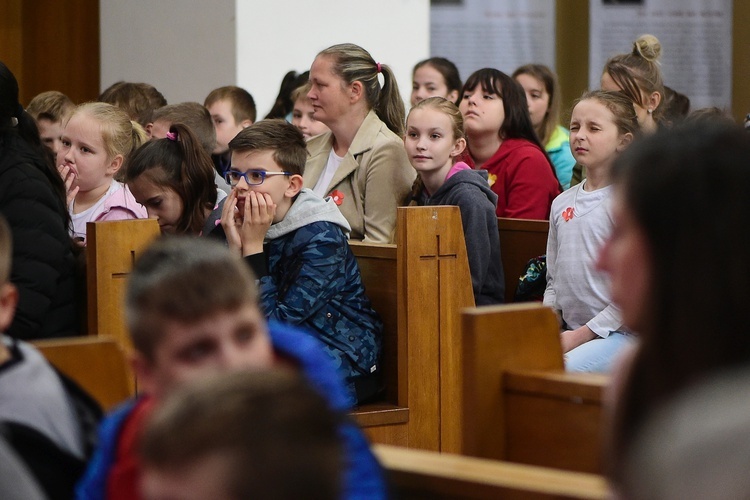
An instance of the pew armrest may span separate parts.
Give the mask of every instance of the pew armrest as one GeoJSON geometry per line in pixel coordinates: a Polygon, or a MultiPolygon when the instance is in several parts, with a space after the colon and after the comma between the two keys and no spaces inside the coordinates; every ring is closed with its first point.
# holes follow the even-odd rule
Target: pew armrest
{"type": "Polygon", "coordinates": [[[448,454],[381,445],[374,445],[373,450],[386,470],[396,492],[403,498],[506,498],[510,495],[514,498],[524,494],[536,498],[568,498],[603,499],[609,496],[607,483],[602,476],[591,474],[558,470],[526,465],[448,454]]]}

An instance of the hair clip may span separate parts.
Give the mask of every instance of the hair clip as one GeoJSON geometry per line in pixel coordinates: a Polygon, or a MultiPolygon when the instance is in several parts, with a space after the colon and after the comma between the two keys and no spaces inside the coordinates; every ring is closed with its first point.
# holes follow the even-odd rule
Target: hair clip
{"type": "Polygon", "coordinates": [[[172,141],[177,141],[178,136],[176,132],[170,132],[172,131],[168,132],[167,131],[166,138],[172,141]]]}
{"type": "Polygon", "coordinates": [[[381,63],[378,62],[376,63],[377,73],[381,73],[382,67],[381,68],[381,63]]]}

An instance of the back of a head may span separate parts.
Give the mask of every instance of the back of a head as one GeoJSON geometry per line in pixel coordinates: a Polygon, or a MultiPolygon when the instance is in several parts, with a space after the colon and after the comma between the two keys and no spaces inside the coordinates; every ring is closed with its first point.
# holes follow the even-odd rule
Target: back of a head
{"type": "Polygon", "coordinates": [[[750,363],[750,338],[740,334],[746,327],[745,310],[750,299],[750,233],[744,229],[750,216],[750,167],[750,137],[739,126],[720,123],[683,124],[638,140],[616,160],[613,170],[615,184],[622,194],[626,209],[643,235],[649,254],[649,292],[643,299],[648,306],[636,358],[621,399],[613,433],[613,461],[622,456],[637,429],[652,409],[683,388],[717,370],[750,363]]]}
{"type": "Polygon", "coordinates": [[[293,96],[293,92],[307,82],[309,78],[309,70],[298,74],[294,71],[289,71],[282,80],[278,95],[271,109],[263,119],[284,118],[292,112],[293,106],[296,99],[293,96]]]}
{"type": "Polygon", "coordinates": [[[128,280],[125,302],[126,320],[135,349],[148,358],[152,356],[155,346],[161,341],[165,321],[196,322],[222,310],[235,311],[245,304],[257,304],[257,288],[253,274],[240,257],[231,253],[227,247],[209,239],[183,236],[168,236],[159,239],[137,258],[128,280]]]}
{"type": "Polygon", "coordinates": [[[273,160],[286,171],[295,174],[303,175],[307,156],[307,147],[304,137],[297,127],[281,119],[269,119],[260,121],[240,131],[235,138],[228,143],[231,151],[243,152],[254,151],[273,151],[273,160]]]}
{"type": "Polygon", "coordinates": [[[178,391],[156,410],[144,432],[141,449],[146,472],[173,474],[209,457],[221,457],[224,469],[223,474],[226,498],[294,499],[301,498],[333,499],[338,497],[341,489],[342,447],[337,431],[340,417],[329,408],[324,398],[310,387],[299,375],[286,371],[239,372],[206,380],[178,391]]]}
{"type": "Polygon", "coordinates": [[[105,102],[121,108],[129,115],[130,119],[139,123],[142,127],[146,127],[151,121],[152,114],[155,109],[168,105],[163,95],[152,85],[145,83],[137,83],[120,81],[112,85],[103,91],[97,100],[101,102],[105,102]]]}
{"type": "Polygon", "coordinates": [[[670,126],[677,124],[687,118],[690,112],[690,99],[685,95],[676,91],[670,87],[664,85],[664,102],[662,105],[664,109],[662,114],[664,122],[670,126]]]}
{"type": "Polygon", "coordinates": [[[162,120],[170,124],[180,123],[190,128],[192,132],[196,135],[203,148],[210,156],[216,146],[216,132],[209,112],[204,106],[196,102],[184,102],[165,106],[153,111],[152,122],[162,120]]]}
{"type": "Polygon", "coordinates": [[[246,90],[240,87],[234,86],[225,86],[213,90],[209,93],[204,102],[204,106],[208,108],[217,101],[223,100],[228,101],[231,105],[233,117],[238,124],[246,120],[254,123],[257,116],[256,104],[251,94],[246,90]]]}
{"type": "Polygon", "coordinates": [[[355,44],[347,43],[332,46],[320,52],[318,56],[330,57],[334,61],[333,72],[348,85],[356,81],[361,82],[364,88],[365,99],[369,108],[373,109],[390,130],[400,137],[403,137],[405,117],[405,109],[394,74],[390,67],[375,61],[368,51],[355,44]],[[383,75],[383,84],[381,88],[378,77],[379,73],[383,75]]]}
{"type": "MultiPolygon", "coordinates": [[[[633,49],[630,53],[617,55],[608,60],[605,65],[604,70],[633,102],[644,108],[648,107],[644,99],[654,92],[658,92],[664,101],[664,85],[661,70],[659,66],[659,59],[661,55],[661,45],[658,39],[652,35],[642,35],[633,43],[633,49]]],[[[660,120],[665,107],[661,105],[653,110],[655,119],[660,120]]]]}
{"type": "Polygon", "coordinates": [[[58,91],[47,91],[39,94],[32,99],[25,110],[36,120],[45,119],[55,123],[64,121],[72,112],[75,107],[74,103],[64,94],[58,91]]]}

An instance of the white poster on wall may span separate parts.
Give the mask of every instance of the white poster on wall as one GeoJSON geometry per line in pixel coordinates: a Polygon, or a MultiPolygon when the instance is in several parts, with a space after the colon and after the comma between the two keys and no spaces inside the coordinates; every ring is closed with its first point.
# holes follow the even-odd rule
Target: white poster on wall
{"type": "Polygon", "coordinates": [[[591,88],[599,88],[602,69],[607,60],[614,55],[632,51],[634,41],[644,33],[654,34],[662,45],[661,66],[665,84],[690,98],[692,109],[713,106],[730,109],[731,105],[732,59],[732,0],[590,0],[590,42],[589,81],[591,88]]]}
{"type": "Polygon", "coordinates": [[[493,67],[510,74],[519,66],[530,63],[545,64],[555,69],[555,3],[549,0],[431,0],[430,55],[446,58],[454,62],[464,80],[474,71],[486,67],[493,67]]]}

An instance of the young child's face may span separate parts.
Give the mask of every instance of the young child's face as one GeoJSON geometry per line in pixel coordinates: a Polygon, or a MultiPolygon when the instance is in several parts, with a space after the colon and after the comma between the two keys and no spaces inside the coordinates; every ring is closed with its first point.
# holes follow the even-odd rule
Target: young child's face
{"type": "Polygon", "coordinates": [[[200,457],[184,466],[165,470],[144,466],[143,475],[141,483],[141,492],[145,500],[200,500],[209,498],[217,500],[231,500],[227,485],[229,481],[228,477],[231,464],[228,459],[220,454],[214,454],[204,457],[200,457]]]}
{"type": "Polygon", "coordinates": [[[528,74],[519,74],[515,79],[523,88],[525,92],[533,127],[540,127],[547,113],[549,105],[550,97],[543,82],[536,78],[528,74]]]}
{"type": "Polygon", "coordinates": [[[162,339],[156,347],[150,361],[138,353],[135,363],[136,372],[146,391],[161,399],[178,386],[213,374],[248,369],[269,369],[273,363],[273,351],[264,316],[256,304],[247,304],[236,310],[223,310],[191,324],[174,321],[165,321],[162,339]]]}
{"type": "Polygon", "coordinates": [[[314,109],[311,101],[305,95],[295,101],[293,109],[292,120],[292,124],[296,126],[302,133],[306,141],[312,137],[323,133],[329,130],[326,125],[314,117],[314,109]]]}
{"type": "Polygon", "coordinates": [[[62,122],[57,122],[44,118],[40,118],[37,122],[42,143],[50,149],[56,156],[62,145],[61,137],[63,130],[62,122]]]}
{"type": "Polygon", "coordinates": [[[220,154],[226,152],[229,148],[228,143],[246,126],[252,123],[237,123],[232,113],[232,102],[222,99],[216,101],[207,107],[213,121],[216,132],[217,140],[217,145],[213,154],[220,154]]]}
{"type": "Polygon", "coordinates": [[[449,92],[445,79],[439,71],[429,64],[424,64],[414,72],[411,99],[411,105],[414,106],[420,101],[430,97],[436,96],[445,98],[455,103],[459,93],[455,90],[449,92]]]}
{"type": "Polygon", "coordinates": [[[407,122],[407,130],[404,143],[407,154],[412,165],[420,174],[434,172],[442,172],[444,179],[453,164],[453,158],[460,153],[463,148],[459,146],[459,142],[454,137],[451,119],[448,115],[435,109],[427,107],[428,108],[414,109],[410,112],[407,122]]]}
{"type": "Polygon", "coordinates": [[[131,192],[134,196],[137,202],[144,206],[148,213],[149,218],[156,219],[159,224],[162,233],[174,233],[183,213],[184,207],[183,201],[177,192],[173,189],[167,186],[160,185],[155,182],[146,174],[142,174],[133,181],[128,183],[131,192]]]}
{"type": "MultiPolygon", "coordinates": [[[[237,192],[237,208],[240,213],[244,213],[247,192],[252,191],[269,195],[276,206],[276,210],[273,223],[281,221],[292,202],[292,198],[298,193],[302,183],[292,182],[292,178],[302,176],[272,175],[266,177],[262,184],[256,185],[250,185],[242,178],[233,189],[237,192]]],[[[244,173],[249,171],[284,172],[283,168],[275,162],[273,156],[274,150],[252,150],[250,151],[233,151],[232,156],[232,169],[244,173]]]]}
{"type": "Polygon", "coordinates": [[[120,167],[122,160],[122,156],[118,155],[114,158],[109,158],[106,151],[100,123],[94,118],[83,112],[73,114],[64,129],[61,138],[62,146],[57,155],[57,165],[68,166],[75,175],[73,187],[79,186],[81,194],[93,190],[111,182],[112,177],[120,167]]]}
{"type": "Polygon", "coordinates": [[[614,114],[602,103],[595,99],[587,99],[577,103],[572,112],[570,127],[570,145],[572,154],[578,163],[590,169],[595,168],[608,168],[614,160],[622,146],[622,138],[617,127],[614,114]]]}
{"type": "Polygon", "coordinates": [[[464,119],[464,128],[467,134],[497,134],[505,119],[504,106],[502,98],[498,95],[491,92],[485,92],[480,84],[475,87],[465,92],[459,107],[464,119]]]}

